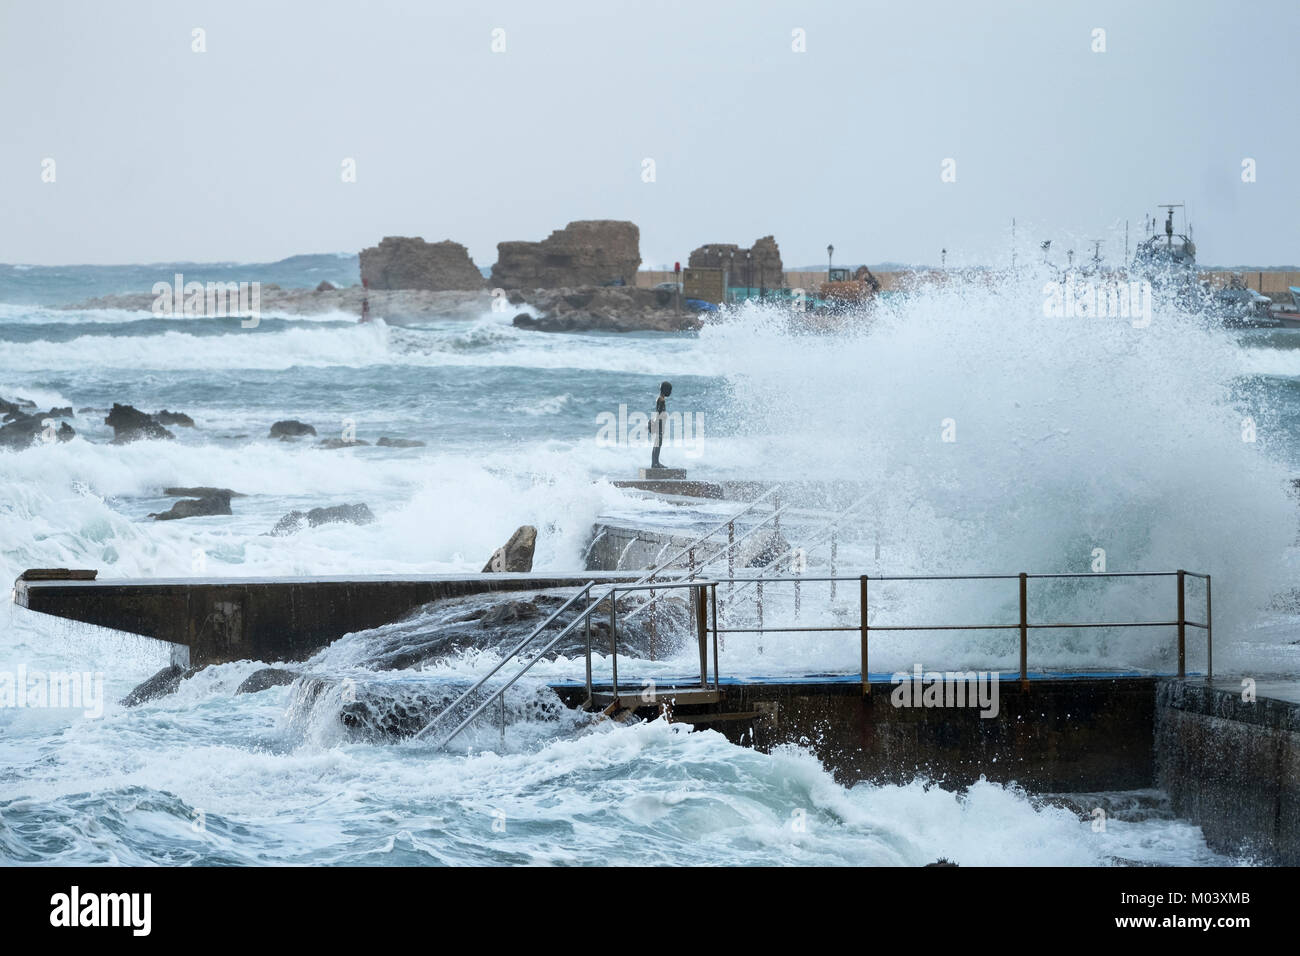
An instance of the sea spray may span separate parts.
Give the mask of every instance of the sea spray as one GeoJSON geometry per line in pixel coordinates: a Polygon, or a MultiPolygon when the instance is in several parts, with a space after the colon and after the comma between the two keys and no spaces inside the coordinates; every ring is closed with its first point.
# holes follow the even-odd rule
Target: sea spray
{"type": "MultiPolygon", "coordinates": [[[[1216,648],[1219,666],[1266,666],[1276,648],[1261,647],[1237,660],[1220,656],[1250,640],[1261,612],[1287,583],[1283,557],[1296,535],[1296,502],[1287,496],[1288,468],[1241,436],[1242,409],[1234,404],[1233,385],[1247,372],[1235,339],[1196,316],[1157,309],[1149,327],[1118,318],[1045,317],[1041,307],[1042,275],[971,274],[881,300],[824,335],[808,334],[781,311],[751,303],[702,333],[701,346],[729,357],[730,428],[754,442],[755,458],[785,477],[845,478],[861,482],[872,502],[853,522],[865,571],[925,574],[980,572],[1089,572],[1095,549],[1104,548],[1111,571],[1188,569],[1213,574],[1216,648]]],[[[1172,619],[1172,582],[1034,584],[1036,620],[1172,619]]],[[[981,588],[902,585],[878,588],[878,608],[889,606],[889,623],[1015,623],[1015,585],[981,588]]],[[[993,662],[969,659],[972,646],[1007,660],[1013,645],[995,636],[926,634],[923,654],[910,639],[884,639],[899,651],[889,667],[942,658],[956,666],[993,662]]],[[[1151,666],[1168,666],[1173,644],[1130,633],[1074,636],[1049,644],[1053,651],[1093,651],[1098,664],[1123,643],[1151,666]]]]}

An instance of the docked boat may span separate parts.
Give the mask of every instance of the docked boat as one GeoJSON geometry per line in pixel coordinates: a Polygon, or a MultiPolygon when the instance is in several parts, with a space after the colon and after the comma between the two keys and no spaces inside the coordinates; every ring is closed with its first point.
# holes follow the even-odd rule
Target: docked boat
{"type": "Polygon", "coordinates": [[[1175,233],[1174,212],[1182,204],[1165,204],[1160,207],[1167,211],[1163,234],[1155,232],[1138,246],[1133,259],[1133,273],[1149,280],[1155,293],[1169,297],[1181,307],[1191,312],[1212,315],[1229,328],[1300,328],[1300,310],[1291,310],[1284,318],[1270,299],[1239,281],[1223,288],[1214,288],[1200,275],[1196,262],[1196,247],[1189,234],[1175,233]]]}
{"type": "Polygon", "coordinates": [[[1300,287],[1291,286],[1287,287],[1293,300],[1290,304],[1283,303],[1279,304],[1270,303],[1269,314],[1271,318],[1285,328],[1300,328],[1300,287]]]}

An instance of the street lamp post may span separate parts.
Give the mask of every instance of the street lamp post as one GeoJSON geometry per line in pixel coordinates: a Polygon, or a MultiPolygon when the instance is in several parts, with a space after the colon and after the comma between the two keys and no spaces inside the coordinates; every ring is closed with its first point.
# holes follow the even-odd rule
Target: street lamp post
{"type": "Polygon", "coordinates": [[[828,244],[827,248],[828,260],[828,281],[830,281],[832,268],[834,247],[833,244],[828,244]]]}

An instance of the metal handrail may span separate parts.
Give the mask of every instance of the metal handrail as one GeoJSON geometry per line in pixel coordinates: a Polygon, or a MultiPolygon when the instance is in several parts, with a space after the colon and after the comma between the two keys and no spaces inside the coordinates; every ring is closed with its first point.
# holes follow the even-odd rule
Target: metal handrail
{"type": "MultiPolygon", "coordinates": [[[[442,740],[437,745],[437,749],[443,749],[498,698],[504,702],[504,693],[537,663],[544,655],[581,622],[588,621],[591,611],[612,593],[611,589],[568,624],[544,647],[538,652],[501,687],[494,691],[442,740]]],[[[499,669],[500,664],[492,673],[499,669]]]]}
{"type": "MultiPolygon", "coordinates": [[[[1020,681],[1028,684],[1027,637],[1030,630],[1141,627],[1178,627],[1178,678],[1186,678],[1185,628],[1189,626],[1206,631],[1206,674],[1211,680],[1213,673],[1212,640],[1212,582],[1209,574],[1178,570],[1147,572],[1089,572],[937,575],[856,575],[860,585],[860,622],[858,626],[794,627],[763,627],[760,610],[759,626],[755,628],[720,628],[715,625],[715,633],[780,633],[842,631],[858,631],[861,635],[861,675],[863,694],[870,694],[867,661],[870,631],[897,631],[1018,630],[1020,634],[1020,681]],[[1020,581],[1019,596],[1020,620],[1014,624],[971,624],[881,625],[868,623],[867,604],[868,584],[872,581],[925,581],[1016,580],[1020,581]],[[1085,579],[1097,577],[1115,578],[1138,577],[1177,577],[1177,617],[1173,620],[1100,622],[1051,622],[1031,623],[1028,619],[1027,582],[1032,579],[1085,579]],[[1205,581],[1205,622],[1188,619],[1185,607],[1185,577],[1194,577],[1205,581]]],[[[838,582],[855,578],[833,576],[794,576],[765,578],[761,576],[743,579],[749,584],[792,582],[798,585],[805,582],[838,582]]]]}
{"type": "MultiPolygon", "coordinates": [[[[521,678],[557,644],[580,624],[588,625],[586,653],[587,657],[587,683],[589,694],[591,689],[591,658],[592,650],[589,627],[591,614],[607,599],[611,599],[611,617],[616,620],[614,607],[619,592],[629,593],[633,591],[687,587],[703,589],[717,584],[713,582],[664,582],[653,586],[639,582],[612,585],[597,598],[590,600],[590,592],[596,583],[592,580],[553,613],[478,681],[416,734],[415,738],[421,737],[475,692],[521,650],[534,639],[563,611],[586,594],[589,599],[587,606],[583,609],[501,686],[492,691],[470,714],[435,746],[441,750],[484,712],[495,701],[504,699],[504,693],[521,678]]],[[[617,688],[617,632],[612,626],[611,633],[615,688],[617,688]]],[[[702,657],[701,686],[706,686],[706,662],[702,657]]],[[[716,683],[718,662],[715,648],[714,661],[716,683]]],[[[707,629],[700,634],[702,642],[707,629]]]]}
{"type": "Polygon", "coordinates": [[[700,570],[725,558],[747,539],[766,527],[769,522],[775,523],[780,516],[791,510],[792,505],[786,505],[774,510],[772,514],[742,533],[740,537],[729,540],[727,544],[712,556],[701,560],[697,567],[700,570]]]}
{"type": "MultiPolygon", "coordinates": [[[[810,536],[810,542],[807,546],[799,545],[806,552],[821,545],[828,537],[833,536],[838,529],[840,522],[869,500],[872,495],[868,494],[855,500],[810,536]]],[[[765,582],[773,582],[781,580],[767,575],[768,571],[779,566],[782,562],[793,556],[796,548],[788,552],[784,552],[760,569],[758,575],[749,579],[747,584],[740,589],[739,593],[743,594],[749,584],[760,585],[765,582]]],[[[813,579],[801,575],[788,579],[797,582],[813,579]]],[[[834,582],[842,580],[834,575],[832,568],[832,576],[826,579],[834,582]]],[[[729,597],[735,597],[738,592],[733,589],[729,593],[729,597]]],[[[835,557],[832,552],[832,564],[835,557]]],[[[741,580],[733,577],[732,581],[741,580]]]]}
{"type": "MultiPolygon", "coordinates": [[[[712,588],[716,596],[716,582],[690,579],[665,582],[637,582],[627,585],[616,585],[610,593],[621,592],[669,590],[680,588],[688,588],[697,590],[696,600],[701,602],[703,589],[712,588]]],[[[613,692],[617,696],[618,683],[617,678],[617,619],[616,608],[617,596],[611,599],[611,645],[613,692]]],[[[589,639],[587,649],[587,688],[589,696],[592,692],[591,669],[591,647],[589,639]]],[[[707,680],[702,660],[701,683],[702,688],[706,686],[707,680]]],[[[715,616],[713,632],[717,634],[716,597],[714,603],[715,616]]],[[[648,603],[625,617],[629,621],[637,612],[648,606],[648,603]]],[[[717,672],[717,655],[715,649],[715,681],[717,672]]],[[[702,641],[706,633],[702,632],[699,636],[702,641]]],[[[697,604],[696,611],[697,615],[701,613],[697,604]]]]}
{"type": "Polygon", "coordinates": [[[417,740],[442,720],[444,716],[462,703],[529,644],[565,610],[583,596],[589,594],[596,581],[590,581],[552,613],[526,637],[509,652],[486,674],[451,704],[446,707],[413,736],[417,740]]]}
{"type": "MultiPolygon", "coordinates": [[[[734,556],[735,550],[741,543],[757,532],[761,530],[770,522],[777,522],[788,506],[775,509],[772,514],[748,530],[738,538],[731,539],[723,549],[698,564],[692,563],[692,567],[688,570],[688,580],[697,580],[697,574],[707,566],[726,557],[734,556]]],[[[655,602],[651,601],[635,609],[625,617],[629,620],[654,606],[655,602]]],[[[664,572],[668,562],[650,572],[638,582],[653,581],[656,574],[664,572]]],[[[685,553],[690,553],[692,548],[685,553]]]]}
{"type": "MultiPolygon", "coordinates": [[[[774,512],[737,539],[733,536],[735,520],[751,511],[761,502],[780,491],[782,486],[778,484],[718,525],[694,539],[672,557],[659,563],[644,574],[636,583],[653,582],[657,576],[667,573],[670,566],[684,556],[693,554],[695,548],[725,528],[729,530],[728,544],[712,558],[700,565],[700,569],[724,555],[732,556],[737,545],[769,522],[778,523],[781,515],[790,506],[780,507],[778,498],[774,503],[774,512]]],[[[626,617],[630,619],[655,606],[653,592],[651,601],[634,610],[626,617]]],[[[696,568],[692,559],[692,566],[688,572],[691,579],[696,577],[696,568]]]]}
{"type": "Polygon", "coordinates": [[[742,509],[729,517],[727,520],[698,536],[671,558],[661,562],[654,567],[640,580],[644,581],[651,577],[664,572],[667,568],[700,544],[755,508],[758,504],[781,490],[782,485],[776,485],[762,495],[755,499],[742,509]]]}
{"type": "Polygon", "coordinates": [[[868,657],[870,631],[1018,630],[1020,634],[1020,681],[1028,687],[1028,634],[1030,630],[1083,628],[1178,627],[1178,678],[1186,678],[1186,628],[1190,626],[1206,631],[1207,677],[1213,678],[1211,575],[1180,570],[1151,572],[1100,572],[928,575],[890,575],[759,577],[739,579],[751,584],[820,582],[859,581],[860,592],[858,626],[822,626],[762,627],[761,612],[758,628],[721,627],[717,607],[718,580],[681,579],[657,582],[643,578],[629,584],[614,584],[593,600],[594,581],[590,581],[549,616],[485,675],[414,736],[420,738],[483,686],[495,674],[541,634],[565,610],[585,598],[587,605],[500,687],[496,689],[437,745],[444,748],[495,701],[502,701],[504,734],[504,693],[565,637],[581,624],[587,627],[586,664],[588,704],[593,696],[592,669],[591,615],[607,598],[610,602],[610,627],[612,694],[618,699],[618,653],[617,602],[619,593],[694,588],[694,607],[700,655],[700,689],[708,689],[708,638],[711,629],[713,644],[714,689],[719,685],[719,635],[731,633],[791,633],[859,631],[860,637],[862,694],[870,694],[868,657]],[[928,581],[1015,580],[1019,582],[1019,621],[1014,624],[981,624],[871,625],[868,620],[868,585],[872,581],[928,581]],[[1172,620],[1099,622],[1029,622],[1027,583],[1030,579],[1094,578],[1177,577],[1177,617],[1172,620]],[[1185,577],[1205,580],[1205,622],[1187,618],[1185,577]],[[711,605],[713,626],[707,627],[711,605]]]}

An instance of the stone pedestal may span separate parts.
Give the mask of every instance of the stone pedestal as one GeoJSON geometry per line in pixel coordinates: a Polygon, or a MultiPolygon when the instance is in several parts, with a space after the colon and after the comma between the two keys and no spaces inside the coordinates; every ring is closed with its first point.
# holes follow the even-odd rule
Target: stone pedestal
{"type": "Polygon", "coordinates": [[[643,480],[652,479],[673,479],[677,480],[686,478],[686,470],[677,468],[643,468],[639,469],[639,478],[643,480]]]}

